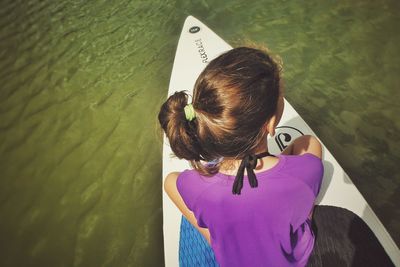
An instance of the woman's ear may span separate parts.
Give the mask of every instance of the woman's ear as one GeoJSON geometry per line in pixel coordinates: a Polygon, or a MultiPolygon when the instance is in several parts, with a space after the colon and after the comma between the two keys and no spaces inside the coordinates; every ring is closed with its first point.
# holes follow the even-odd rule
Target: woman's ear
{"type": "Polygon", "coordinates": [[[271,137],[275,135],[275,130],[281,119],[283,114],[284,106],[284,101],[283,94],[281,93],[278,99],[277,111],[269,121],[267,125],[268,132],[269,132],[271,137]]]}
{"type": "Polygon", "coordinates": [[[276,123],[277,117],[276,115],[273,115],[267,123],[265,124],[264,129],[268,134],[269,132],[269,134],[272,138],[275,134],[276,123]]]}

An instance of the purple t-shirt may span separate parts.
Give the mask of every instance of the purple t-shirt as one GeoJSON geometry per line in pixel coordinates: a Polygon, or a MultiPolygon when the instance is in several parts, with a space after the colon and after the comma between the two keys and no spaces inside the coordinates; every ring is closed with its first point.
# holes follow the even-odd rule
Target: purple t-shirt
{"type": "Polygon", "coordinates": [[[257,266],[305,266],[314,246],[314,238],[308,217],[313,207],[315,199],[319,191],[323,175],[323,167],[321,159],[308,153],[299,156],[289,155],[279,155],[279,161],[275,166],[268,170],[256,173],[258,184],[258,188],[251,188],[245,175],[241,195],[232,195],[233,182],[235,177],[219,173],[211,177],[201,176],[196,170],[186,170],[179,175],[177,182],[177,188],[187,206],[194,214],[200,227],[209,229],[211,237],[211,246],[215,254],[217,261],[221,267],[246,266],[252,267],[257,266]]]}

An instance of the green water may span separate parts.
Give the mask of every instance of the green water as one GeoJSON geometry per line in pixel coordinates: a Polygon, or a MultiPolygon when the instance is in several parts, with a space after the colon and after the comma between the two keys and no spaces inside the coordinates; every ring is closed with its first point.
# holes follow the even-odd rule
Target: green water
{"type": "Polygon", "coordinates": [[[400,156],[399,53],[400,1],[258,1],[252,4],[245,0],[231,1],[110,1],[39,1],[5,0],[0,3],[0,243],[0,266],[163,266],[161,190],[161,135],[158,131],[156,117],[161,101],[165,98],[175,50],[184,19],[190,14],[199,18],[227,40],[249,39],[267,44],[272,50],[281,55],[285,63],[286,97],[310,125],[341,164],[373,208],[398,244],[400,240],[400,186],[400,156]]]}

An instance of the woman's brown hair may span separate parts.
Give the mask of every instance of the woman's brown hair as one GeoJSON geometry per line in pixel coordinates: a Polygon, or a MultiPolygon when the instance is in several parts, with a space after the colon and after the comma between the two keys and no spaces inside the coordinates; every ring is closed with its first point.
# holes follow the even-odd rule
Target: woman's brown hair
{"type": "Polygon", "coordinates": [[[196,116],[194,120],[190,121],[185,118],[184,108],[188,103],[188,94],[183,91],[172,94],[162,106],[158,118],[160,123],[167,136],[172,150],[177,157],[190,161],[193,167],[201,173],[210,176],[219,170],[219,164],[204,164],[200,161],[209,162],[221,158],[241,158],[250,153],[254,153],[257,146],[264,137],[263,127],[276,112],[279,95],[280,66],[268,54],[258,49],[243,47],[238,47],[225,53],[212,60],[199,76],[194,86],[192,103],[196,116]]]}

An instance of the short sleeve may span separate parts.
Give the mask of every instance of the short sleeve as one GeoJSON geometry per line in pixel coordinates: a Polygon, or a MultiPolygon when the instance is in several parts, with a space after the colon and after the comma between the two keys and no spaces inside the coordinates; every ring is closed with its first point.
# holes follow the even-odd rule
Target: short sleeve
{"type": "Polygon", "coordinates": [[[196,185],[196,180],[194,176],[193,178],[193,173],[187,170],[186,170],[179,175],[177,179],[177,188],[187,207],[193,212],[193,208],[195,200],[198,196],[200,192],[199,193],[199,189],[196,185]]]}
{"type": "Polygon", "coordinates": [[[301,163],[303,167],[299,173],[299,178],[303,180],[312,190],[315,196],[317,196],[319,192],[324,172],[324,169],[322,161],[320,158],[310,153],[306,153],[306,154],[301,155],[301,163]]]}
{"type": "Polygon", "coordinates": [[[322,161],[319,157],[309,153],[299,155],[291,155],[285,156],[285,166],[281,171],[293,181],[288,186],[287,196],[284,201],[287,201],[290,219],[289,220],[294,230],[303,225],[309,215],[319,191],[324,171],[322,161]]]}
{"type": "Polygon", "coordinates": [[[287,164],[285,172],[287,172],[291,175],[303,181],[313,192],[316,197],[319,192],[324,172],[324,169],[322,161],[320,158],[310,153],[305,153],[305,154],[294,156],[288,156],[290,164],[287,164]]]}
{"type": "Polygon", "coordinates": [[[206,228],[207,226],[204,221],[204,215],[205,209],[201,206],[197,200],[201,194],[207,187],[207,183],[203,182],[200,176],[196,171],[192,170],[186,170],[179,175],[177,181],[177,187],[178,191],[185,203],[189,210],[193,212],[197,220],[198,225],[201,227],[206,228]]]}

